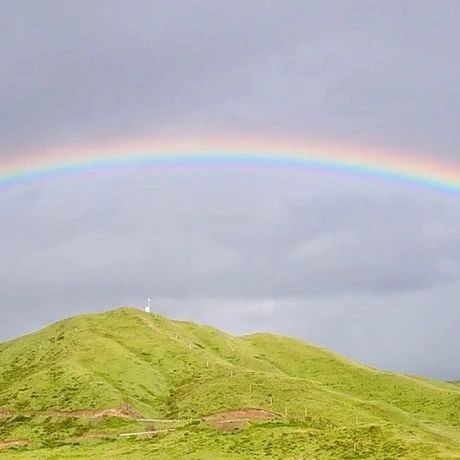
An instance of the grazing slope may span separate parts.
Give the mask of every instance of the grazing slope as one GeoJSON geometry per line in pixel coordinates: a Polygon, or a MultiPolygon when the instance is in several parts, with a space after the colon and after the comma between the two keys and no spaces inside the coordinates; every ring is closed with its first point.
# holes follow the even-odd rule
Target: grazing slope
{"type": "MultiPolygon", "coordinates": [[[[295,339],[267,334],[234,337],[210,327],[176,321],[130,308],[123,308],[111,312],[70,318],[33,334],[0,345],[0,447],[5,458],[115,458],[188,457],[195,458],[249,458],[265,457],[295,458],[460,458],[460,389],[457,385],[390,373],[359,365],[332,353],[295,339]],[[146,431],[146,423],[135,419],[148,419],[183,420],[175,425],[176,429],[147,440],[121,438],[111,442],[100,437],[125,432],[146,431]],[[225,411],[243,414],[265,413],[245,409],[260,409],[279,415],[275,420],[257,419],[248,424],[237,423],[234,431],[222,431],[223,425],[213,423],[206,417],[225,411]]],[[[155,428],[171,428],[171,424],[156,422],[155,428]]]]}

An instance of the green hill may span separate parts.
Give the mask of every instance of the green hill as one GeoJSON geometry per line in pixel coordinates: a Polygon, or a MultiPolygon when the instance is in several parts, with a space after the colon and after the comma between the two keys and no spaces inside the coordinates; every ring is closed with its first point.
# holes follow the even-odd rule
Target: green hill
{"type": "Polygon", "coordinates": [[[390,373],[357,364],[337,355],[299,340],[268,334],[234,337],[211,327],[176,321],[130,308],[123,308],[111,312],[68,318],[36,333],[0,344],[0,457],[16,459],[87,458],[231,458],[460,458],[460,389],[457,385],[390,373]],[[167,429],[147,438],[117,436],[121,434],[167,429]]]}

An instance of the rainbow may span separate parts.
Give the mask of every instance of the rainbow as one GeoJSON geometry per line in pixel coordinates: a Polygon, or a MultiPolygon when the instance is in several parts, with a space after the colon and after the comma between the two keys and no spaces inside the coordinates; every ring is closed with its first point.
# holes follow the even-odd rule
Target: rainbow
{"type": "Polygon", "coordinates": [[[397,181],[460,194],[460,164],[443,162],[413,154],[377,149],[365,149],[361,148],[276,140],[265,137],[261,139],[192,140],[180,141],[162,138],[153,142],[141,141],[128,141],[102,145],[78,146],[23,153],[4,157],[0,162],[0,185],[9,185],[61,175],[103,169],[166,164],[240,164],[273,165],[333,170],[397,181]]]}

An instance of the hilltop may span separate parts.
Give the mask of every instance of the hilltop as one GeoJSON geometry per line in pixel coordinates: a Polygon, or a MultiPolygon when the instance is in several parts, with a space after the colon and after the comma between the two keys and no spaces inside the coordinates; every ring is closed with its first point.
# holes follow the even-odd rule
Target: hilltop
{"type": "Polygon", "coordinates": [[[172,320],[132,308],[121,308],[114,311],[68,318],[33,334],[0,344],[0,447],[5,458],[118,458],[173,458],[187,456],[191,458],[253,458],[268,456],[277,458],[460,458],[460,389],[457,385],[382,371],[355,363],[333,353],[296,339],[269,334],[258,334],[236,337],[207,326],[172,320]],[[119,433],[168,430],[147,439],[116,437],[119,433]]]}

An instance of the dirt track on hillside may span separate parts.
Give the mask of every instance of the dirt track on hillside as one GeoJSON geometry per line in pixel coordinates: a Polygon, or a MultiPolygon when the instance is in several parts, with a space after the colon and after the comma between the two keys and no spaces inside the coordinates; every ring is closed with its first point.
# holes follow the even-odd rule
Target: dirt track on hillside
{"type": "Polygon", "coordinates": [[[24,440],[16,440],[14,441],[0,441],[0,450],[5,449],[12,447],[24,446],[28,444],[28,442],[24,440]]]}
{"type": "Polygon", "coordinates": [[[141,414],[128,404],[124,404],[120,407],[116,408],[94,409],[85,409],[70,411],[56,409],[52,410],[38,411],[15,412],[4,408],[0,408],[0,417],[9,417],[15,415],[22,415],[30,417],[41,415],[47,416],[60,417],[90,418],[95,419],[106,417],[117,417],[127,419],[137,419],[141,417],[141,414]]]}
{"type": "Polygon", "coordinates": [[[141,415],[130,406],[126,404],[119,408],[115,408],[99,409],[93,410],[89,409],[72,411],[60,411],[58,410],[48,411],[47,414],[57,417],[66,417],[89,418],[94,418],[96,419],[106,417],[118,417],[128,419],[135,419],[140,417],[141,415]]]}

